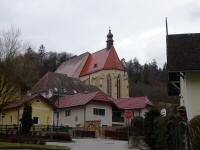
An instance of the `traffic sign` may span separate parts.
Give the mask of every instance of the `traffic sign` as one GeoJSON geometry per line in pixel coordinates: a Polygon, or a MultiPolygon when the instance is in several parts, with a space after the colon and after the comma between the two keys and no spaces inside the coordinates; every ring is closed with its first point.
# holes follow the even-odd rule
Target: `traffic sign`
{"type": "Polygon", "coordinates": [[[126,111],[125,114],[125,118],[129,119],[132,118],[133,114],[132,111],[126,111]]]}

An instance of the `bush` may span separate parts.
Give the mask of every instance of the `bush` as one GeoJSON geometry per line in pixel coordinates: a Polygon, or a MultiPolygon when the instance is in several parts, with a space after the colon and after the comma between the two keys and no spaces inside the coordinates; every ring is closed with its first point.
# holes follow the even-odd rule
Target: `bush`
{"type": "Polygon", "coordinates": [[[48,134],[47,132],[45,136],[46,138],[55,139],[67,141],[72,141],[71,137],[68,133],[62,132],[48,132],[48,134]]]}
{"type": "Polygon", "coordinates": [[[155,146],[157,150],[161,150],[159,149],[166,150],[168,147],[168,136],[169,138],[168,130],[168,126],[169,118],[167,117],[158,117],[160,118],[156,118],[154,122],[154,132],[155,146]]]}
{"type": "Polygon", "coordinates": [[[199,150],[200,148],[200,115],[199,115],[195,117],[189,122],[189,128],[190,132],[191,142],[193,150],[199,150]]]}
{"type": "Polygon", "coordinates": [[[11,135],[7,135],[2,138],[0,138],[0,141],[3,142],[19,143],[23,143],[36,144],[42,144],[44,145],[45,143],[45,139],[37,137],[27,136],[16,136],[12,135],[11,137],[11,135]]]}
{"type": "Polygon", "coordinates": [[[160,112],[156,109],[154,109],[150,110],[151,111],[145,113],[144,126],[144,131],[145,139],[146,143],[150,146],[152,150],[153,150],[157,149],[155,147],[156,141],[155,132],[154,123],[157,117],[158,118],[160,116],[160,112]]]}
{"type": "Polygon", "coordinates": [[[132,128],[131,132],[133,132],[133,135],[136,136],[142,136],[144,133],[144,121],[143,117],[137,116],[139,117],[134,117],[131,123],[131,130],[132,128]]]}

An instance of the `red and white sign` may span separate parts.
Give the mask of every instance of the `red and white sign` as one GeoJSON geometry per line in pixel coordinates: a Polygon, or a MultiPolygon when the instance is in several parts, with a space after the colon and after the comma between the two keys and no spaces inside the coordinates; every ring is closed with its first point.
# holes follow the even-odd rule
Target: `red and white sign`
{"type": "Polygon", "coordinates": [[[126,111],[124,115],[126,119],[128,119],[132,118],[133,114],[132,111],[126,111]]]}

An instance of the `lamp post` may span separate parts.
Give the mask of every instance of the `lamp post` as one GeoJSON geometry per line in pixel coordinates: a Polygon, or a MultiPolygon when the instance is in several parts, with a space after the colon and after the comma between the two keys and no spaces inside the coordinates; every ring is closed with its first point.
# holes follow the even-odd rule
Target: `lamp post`
{"type": "Polygon", "coordinates": [[[58,127],[59,123],[59,112],[60,100],[60,96],[63,95],[67,94],[67,90],[64,88],[54,88],[54,94],[58,96],[57,102],[57,106],[56,113],[57,123],[56,123],[58,127]]]}
{"type": "Polygon", "coordinates": [[[54,88],[54,93],[55,91],[54,95],[55,93],[58,97],[56,104],[57,105],[56,112],[56,124],[58,128],[59,120],[59,109],[58,111],[59,107],[59,89],[58,88],[54,88]]]}
{"type": "Polygon", "coordinates": [[[129,143],[129,120],[131,119],[133,115],[132,111],[125,111],[125,118],[127,119],[128,131],[128,145],[129,143]]]}

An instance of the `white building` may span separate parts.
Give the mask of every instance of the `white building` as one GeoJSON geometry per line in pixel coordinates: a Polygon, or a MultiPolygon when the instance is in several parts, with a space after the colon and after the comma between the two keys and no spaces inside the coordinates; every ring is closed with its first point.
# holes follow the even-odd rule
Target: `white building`
{"type": "Polygon", "coordinates": [[[192,34],[180,34],[168,35],[167,38],[167,65],[169,73],[169,78],[171,86],[170,85],[171,94],[179,95],[180,97],[180,105],[186,107],[187,115],[188,119],[191,120],[194,116],[199,115],[200,115],[200,33],[194,33],[192,34]]]}
{"type": "Polygon", "coordinates": [[[102,92],[98,91],[99,92],[85,93],[78,93],[73,95],[65,96],[60,99],[59,106],[59,117],[58,124],[61,125],[67,125],[71,127],[86,127],[86,123],[88,126],[88,122],[92,122],[99,125],[100,126],[112,126],[112,105],[114,105],[112,99],[102,92]]]}
{"type": "Polygon", "coordinates": [[[126,125],[126,121],[124,118],[124,112],[127,111],[132,111],[133,113],[133,117],[138,116],[144,117],[145,112],[147,112],[152,106],[152,104],[146,96],[142,97],[135,97],[119,99],[116,100],[108,96],[104,93],[101,91],[96,91],[98,92],[83,93],[79,93],[72,95],[65,96],[60,98],[59,103],[59,116],[57,116],[53,117],[55,118],[54,123],[60,125],[67,125],[71,127],[81,127],[88,128],[88,126],[92,124],[92,125],[100,127],[105,126],[109,127],[114,126],[122,126],[126,125]]]}

